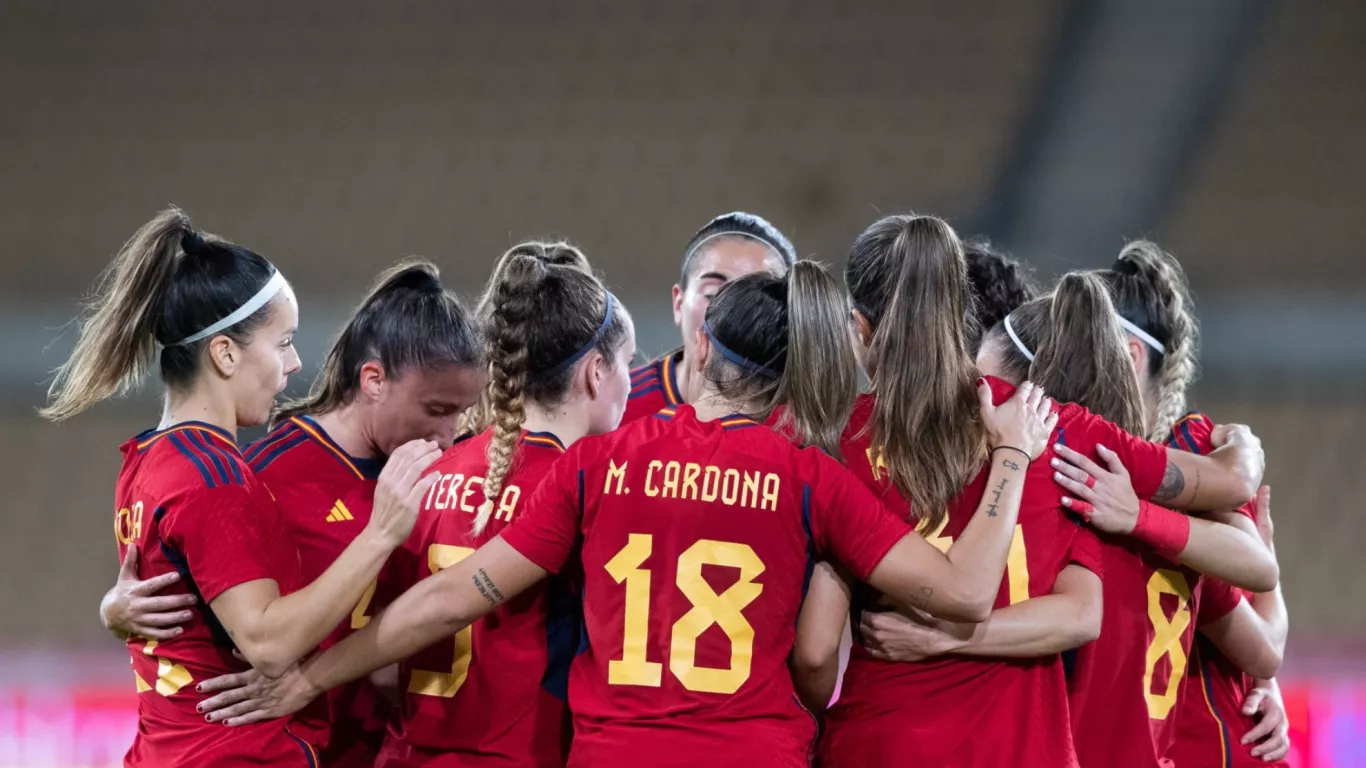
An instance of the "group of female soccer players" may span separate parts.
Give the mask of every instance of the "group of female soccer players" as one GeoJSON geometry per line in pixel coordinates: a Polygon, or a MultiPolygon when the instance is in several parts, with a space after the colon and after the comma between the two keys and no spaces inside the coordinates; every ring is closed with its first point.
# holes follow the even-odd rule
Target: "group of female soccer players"
{"type": "Polygon", "coordinates": [[[260,254],[200,231],[177,209],[160,213],[125,244],[104,277],[43,415],[60,421],[133,386],[156,364],[167,391],[160,425],[127,441],[115,495],[115,532],[124,568],[101,606],[103,623],[127,642],[139,697],[139,725],[127,766],[438,766],[689,765],[746,766],[1235,766],[1279,761],[1289,748],[1274,678],[1287,635],[1257,440],[1247,428],[1184,412],[1196,364],[1196,330],[1180,265],[1149,242],[1130,243],[1111,269],[1070,274],[1037,298],[1017,265],[928,216],[892,215],[870,225],[850,247],[844,290],[767,221],[744,212],[717,216],[688,241],[672,299],[682,347],[637,369],[632,317],[576,249],[564,243],[522,243],[501,256],[474,311],[464,309],[425,261],[386,270],[339,334],[308,397],[274,407],[299,362],[291,342],[301,315],[288,280],[260,254]],[[840,639],[852,626],[854,644],[837,698],[840,639]],[[270,422],[266,436],[239,449],[237,430],[270,422]]]}

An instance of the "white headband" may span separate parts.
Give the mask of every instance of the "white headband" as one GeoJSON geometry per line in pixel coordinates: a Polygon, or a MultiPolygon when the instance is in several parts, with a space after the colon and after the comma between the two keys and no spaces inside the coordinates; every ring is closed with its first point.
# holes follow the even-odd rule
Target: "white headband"
{"type": "Polygon", "coordinates": [[[278,268],[261,289],[236,310],[204,329],[166,346],[175,346],[193,343],[217,334],[233,326],[251,316],[274,297],[287,282],[278,268]]]}
{"type": "Polygon", "coordinates": [[[745,238],[752,240],[765,246],[772,250],[781,257],[782,255],[774,245],[765,239],[743,231],[722,231],[707,236],[701,239],[690,248],[685,255],[685,260],[690,257],[700,249],[702,245],[711,240],[722,237],[731,236],[745,238]]]}
{"type": "Polygon", "coordinates": [[[1004,320],[1004,326],[1007,333],[1018,350],[1024,355],[1027,360],[1031,362],[1035,359],[1035,355],[1027,348],[1014,329],[1009,314],[1004,320]]]}
{"type": "Polygon", "coordinates": [[[1119,324],[1130,333],[1138,338],[1156,351],[1165,354],[1165,347],[1158,340],[1135,324],[1117,314],[1119,324]]]}
{"type": "MultiPolygon", "coordinates": [[[[1129,332],[1158,352],[1165,354],[1165,347],[1152,336],[1128,320],[1116,314],[1119,324],[1129,332]]],[[[1005,330],[1018,350],[1025,356],[1027,360],[1032,362],[1035,356],[1025,345],[1012,326],[1010,317],[1008,314],[1004,321],[1005,330]]]]}

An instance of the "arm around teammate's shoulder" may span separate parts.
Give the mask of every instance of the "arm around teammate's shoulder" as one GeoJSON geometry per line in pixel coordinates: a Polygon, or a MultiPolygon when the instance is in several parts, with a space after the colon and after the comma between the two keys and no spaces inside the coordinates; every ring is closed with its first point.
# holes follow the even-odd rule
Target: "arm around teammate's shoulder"
{"type": "Polygon", "coordinates": [[[978,385],[981,412],[989,443],[989,474],[982,499],[969,522],[948,553],[942,553],[917,534],[904,535],[866,575],[866,582],[895,600],[947,620],[981,622],[989,616],[998,591],[1023,496],[1025,477],[1029,464],[1045,451],[1057,420],[1050,401],[1037,386],[1027,382],[1004,404],[995,406],[985,382],[978,385]]]}
{"type": "MultiPolygon", "coordinates": [[[[423,473],[441,454],[434,443],[416,440],[399,448],[390,458],[378,482],[373,513],[365,529],[318,578],[298,591],[283,596],[273,575],[264,571],[255,578],[238,582],[227,588],[204,593],[212,610],[250,663],[270,678],[281,675],[313,649],[349,614],[378,573],[392,551],[403,543],[415,522],[418,505],[436,477],[423,473]]],[[[232,542],[205,541],[202,548],[207,552],[232,542]]]]}

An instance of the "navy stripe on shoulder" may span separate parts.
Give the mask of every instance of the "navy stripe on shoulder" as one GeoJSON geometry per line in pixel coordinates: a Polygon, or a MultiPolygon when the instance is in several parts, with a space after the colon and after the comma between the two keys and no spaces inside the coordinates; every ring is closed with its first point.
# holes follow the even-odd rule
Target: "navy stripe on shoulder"
{"type": "Polygon", "coordinates": [[[298,432],[298,427],[291,422],[286,422],[249,446],[243,455],[249,463],[272,445],[281,441],[298,432]]]}
{"type": "Polygon", "coordinates": [[[803,488],[802,505],[802,526],[806,541],[806,559],[803,576],[802,596],[804,600],[808,591],[816,563],[819,558],[812,526],[811,489],[809,484],[805,484],[803,488]]]}
{"type": "MultiPolygon", "coordinates": [[[[228,469],[233,463],[211,445],[212,439],[206,437],[201,434],[196,434],[197,430],[187,430],[185,434],[188,442],[204,456],[208,457],[216,471],[218,479],[225,485],[232,484],[233,473],[228,469]]],[[[241,484],[240,476],[236,483],[241,484]]]]}
{"type": "Polygon", "coordinates": [[[628,399],[634,399],[655,392],[662,391],[662,384],[656,383],[646,388],[631,392],[628,397],[628,399]]]}
{"type": "Polygon", "coordinates": [[[659,380],[661,376],[660,372],[656,369],[634,374],[631,379],[632,386],[640,386],[648,382],[659,380]]]}
{"type": "Polygon", "coordinates": [[[633,382],[638,382],[650,376],[659,376],[662,368],[660,361],[653,361],[630,371],[630,377],[633,382]]]}
{"type": "Polygon", "coordinates": [[[1179,427],[1175,427],[1171,432],[1166,442],[1167,447],[1176,449],[1185,452],[1192,452],[1189,446],[1182,441],[1180,433],[1179,427]]]}
{"type": "Polygon", "coordinates": [[[211,471],[204,460],[183,440],[181,434],[175,433],[167,436],[174,447],[197,468],[207,487],[214,488],[218,485],[211,471]]]}
{"type": "Polygon", "coordinates": [[[1189,423],[1182,423],[1180,426],[1181,433],[1188,446],[1187,450],[1198,454],[1202,453],[1199,446],[1194,440],[1189,428],[1189,423]]]}
{"type": "Polygon", "coordinates": [[[242,465],[244,460],[238,452],[234,451],[214,440],[204,437],[200,437],[208,448],[222,457],[232,476],[234,484],[243,485],[242,465]]]}
{"type": "Polygon", "coordinates": [[[257,456],[250,465],[254,473],[261,473],[277,459],[291,449],[303,444],[309,440],[308,435],[301,430],[297,430],[295,435],[291,438],[276,442],[270,450],[257,456]]]}

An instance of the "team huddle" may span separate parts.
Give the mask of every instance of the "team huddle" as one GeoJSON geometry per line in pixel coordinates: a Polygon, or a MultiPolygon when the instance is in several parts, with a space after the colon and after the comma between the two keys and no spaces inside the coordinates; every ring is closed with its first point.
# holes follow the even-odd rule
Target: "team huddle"
{"type": "Polygon", "coordinates": [[[195,229],[181,210],[167,209],[126,242],[103,278],[42,415],[60,421],[133,387],[155,366],[167,390],[160,425],[123,443],[113,522],[123,568],[100,608],[103,624],[127,644],[139,699],[139,724],[125,766],[910,766],[1171,767],[1281,765],[1289,746],[1275,678],[1287,638],[1260,443],[1251,431],[1185,409],[1198,361],[1196,324],[1180,263],[1149,241],[1128,243],[1111,268],[1065,274],[1049,292],[1036,291],[1019,264],[931,216],[891,215],[869,225],[850,246],[843,287],[766,220],[746,212],[717,216],[689,239],[671,301],[681,347],[637,368],[633,318],[578,249],[564,242],[523,242],[499,257],[475,308],[466,309],[427,261],[406,261],[384,272],[339,333],[307,397],[276,404],[300,362],[292,342],[301,314],[290,282],[259,253],[195,229]],[[239,447],[238,429],[266,424],[266,436],[239,447]]]}

